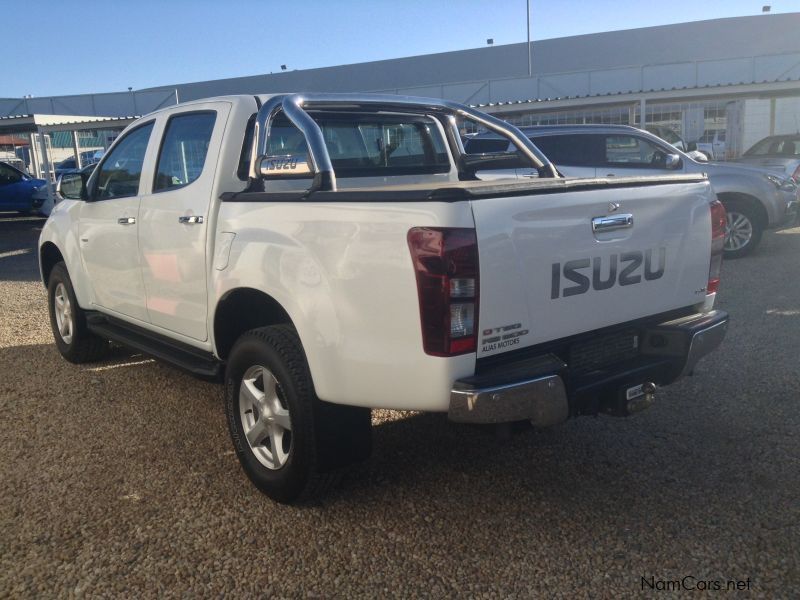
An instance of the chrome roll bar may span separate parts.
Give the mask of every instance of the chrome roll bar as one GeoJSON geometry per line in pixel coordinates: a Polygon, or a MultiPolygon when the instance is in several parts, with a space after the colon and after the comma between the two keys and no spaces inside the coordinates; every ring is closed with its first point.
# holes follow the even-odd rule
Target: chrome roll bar
{"type": "MultiPolygon", "coordinates": [[[[510,140],[542,177],[559,177],[556,169],[529,139],[516,127],[495,117],[456,102],[427,98],[391,95],[367,94],[280,94],[272,96],[260,107],[256,119],[249,175],[252,181],[260,181],[259,163],[267,154],[267,144],[274,119],[281,113],[303,133],[316,173],[310,191],[336,191],[336,177],[321,128],[306,110],[373,110],[421,114],[437,116],[445,128],[455,129],[455,116],[472,121],[510,140]]],[[[452,149],[456,156],[457,165],[463,151],[457,131],[454,133],[459,146],[452,149]]]]}

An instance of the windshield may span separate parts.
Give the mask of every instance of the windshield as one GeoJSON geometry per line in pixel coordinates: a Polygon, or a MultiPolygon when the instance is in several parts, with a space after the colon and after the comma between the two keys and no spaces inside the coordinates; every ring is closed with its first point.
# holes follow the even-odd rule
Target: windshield
{"type": "Polygon", "coordinates": [[[773,138],[766,138],[753,146],[745,154],[745,156],[787,156],[789,157],[800,156],[800,137],[786,138],[773,138]]]}

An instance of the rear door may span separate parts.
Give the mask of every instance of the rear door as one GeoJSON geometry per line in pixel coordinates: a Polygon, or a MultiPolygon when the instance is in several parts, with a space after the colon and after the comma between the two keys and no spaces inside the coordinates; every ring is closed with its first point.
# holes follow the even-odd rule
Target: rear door
{"type": "Polygon", "coordinates": [[[148,315],[152,324],[199,341],[207,340],[207,238],[211,223],[209,211],[216,166],[225,126],[230,109],[230,102],[197,103],[183,112],[173,112],[160,117],[157,161],[141,201],[139,244],[148,315]]]}
{"type": "MultiPolygon", "coordinates": [[[[593,178],[597,175],[596,166],[601,160],[603,153],[600,141],[594,136],[582,134],[562,134],[531,137],[532,141],[559,170],[565,177],[593,178]]],[[[538,178],[538,172],[532,168],[518,169],[518,174],[524,178],[538,178]]]]}
{"type": "Polygon", "coordinates": [[[609,185],[606,189],[584,188],[568,183],[565,191],[474,200],[472,205],[478,239],[480,272],[480,322],[479,356],[500,353],[697,304],[704,300],[709,270],[711,224],[709,204],[713,196],[709,183],[684,176],[681,183],[628,187],[609,185]],[[629,219],[630,226],[593,231],[593,225],[615,218],[629,219]]]}

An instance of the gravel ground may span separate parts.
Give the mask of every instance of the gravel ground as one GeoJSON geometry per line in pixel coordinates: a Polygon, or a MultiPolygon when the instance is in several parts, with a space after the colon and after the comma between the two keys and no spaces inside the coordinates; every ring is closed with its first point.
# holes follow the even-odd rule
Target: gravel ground
{"type": "Polygon", "coordinates": [[[546,431],[527,432],[502,442],[483,430],[449,424],[443,416],[375,412],[375,456],[318,505],[302,508],[280,507],[255,491],[242,474],[229,441],[221,403],[221,389],[146,358],[121,351],[102,364],[78,367],[61,360],[51,340],[43,289],[36,279],[35,240],[42,221],[4,219],[0,219],[0,597],[127,595],[335,596],[614,597],[642,595],[644,579],[749,580],[752,596],[791,597],[800,589],[800,386],[800,228],[767,235],[755,256],[725,264],[720,305],[733,315],[728,337],[721,349],[702,363],[696,375],[661,391],[655,407],[631,419],[583,418],[546,431]]]}

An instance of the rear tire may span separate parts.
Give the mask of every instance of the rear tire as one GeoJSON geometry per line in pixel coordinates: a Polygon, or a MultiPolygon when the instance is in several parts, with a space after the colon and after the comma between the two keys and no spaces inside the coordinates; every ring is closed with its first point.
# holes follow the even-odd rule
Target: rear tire
{"type": "Polygon", "coordinates": [[[759,244],[763,235],[764,227],[756,209],[750,203],[740,200],[733,199],[722,201],[727,213],[725,246],[724,247],[724,258],[729,259],[736,259],[749,255],[759,244]]]}
{"type": "Polygon", "coordinates": [[[337,482],[341,474],[341,468],[368,457],[371,450],[371,421],[369,409],[330,404],[317,398],[301,342],[294,328],[288,325],[277,325],[252,330],[241,336],[231,351],[225,377],[225,410],[233,445],[245,473],[256,487],[275,501],[287,504],[309,500],[324,493],[337,482]]]}
{"type": "Polygon", "coordinates": [[[98,337],[87,329],[85,314],[78,304],[68,272],[64,263],[59,261],[52,269],[48,281],[48,304],[51,326],[57,347],[61,355],[70,362],[78,364],[96,361],[106,354],[109,346],[108,341],[98,337]]]}

